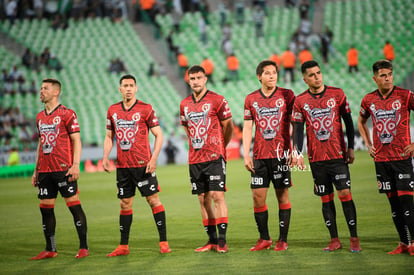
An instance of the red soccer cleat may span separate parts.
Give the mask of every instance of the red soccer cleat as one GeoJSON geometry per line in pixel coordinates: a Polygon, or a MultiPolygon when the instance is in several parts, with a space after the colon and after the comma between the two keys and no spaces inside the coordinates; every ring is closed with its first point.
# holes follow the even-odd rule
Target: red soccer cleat
{"type": "Polygon", "coordinates": [[[250,251],[258,251],[266,249],[269,249],[272,244],[273,243],[271,239],[270,240],[258,239],[256,245],[254,247],[250,248],[250,251]]]}
{"type": "Polygon", "coordinates": [[[159,243],[160,249],[160,253],[170,253],[171,251],[171,250],[167,241],[164,241],[159,243]]]}
{"type": "Polygon", "coordinates": [[[351,237],[350,240],[350,250],[352,253],[361,252],[360,244],[359,243],[359,239],[356,237],[351,237]]]}
{"type": "Polygon", "coordinates": [[[128,245],[118,245],[118,247],[112,252],[108,254],[107,253],[107,257],[112,257],[126,255],[130,254],[128,245]]]}
{"type": "Polygon", "coordinates": [[[223,243],[218,242],[220,243],[217,246],[217,252],[220,253],[226,253],[228,252],[228,248],[226,243],[223,242],[223,243]]]}
{"type": "Polygon", "coordinates": [[[213,244],[209,242],[206,242],[208,243],[203,246],[196,249],[195,248],[195,252],[199,252],[216,251],[217,249],[217,245],[215,244],[213,244]]]}
{"type": "Polygon", "coordinates": [[[81,258],[89,256],[89,252],[88,249],[80,249],[78,253],[76,254],[75,258],[81,258]]]}
{"type": "Polygon", "coordinates": [[[327,247],[322,250],[326,252],[331,252],[342,248],[342,244],[340,243],[339,238],[333,238],[330,243],[327,247]]]}
{"type": "Polygon", "coordinates": [[[44,259],[57,257],[58,253],[54,251],[42,251],[41,253],[36,256],[31,258],[30,260],[40,260],[44,259]]]}
{"type": "Polygon", "coordinates": [[[397,248],[394,250],[390,252],[387,253],[390,255],[406,253],[409,253],[409,250],[410,246],[404,243],[400,242],[397,248]]]}
{"type": "Polygon", "coordinates": [[[281,240],[278,240],[275,245],[274,251],[283,251],[288,249],[288,244],[285,242],[281,240]]]}

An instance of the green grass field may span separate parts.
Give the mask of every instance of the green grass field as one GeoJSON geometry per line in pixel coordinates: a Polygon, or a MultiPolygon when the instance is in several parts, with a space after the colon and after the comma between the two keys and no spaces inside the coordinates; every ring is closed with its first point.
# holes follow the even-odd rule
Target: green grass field
{"type": "MultiPolygon", "coordinates": [[[[387,252],[395,248],[398,242],[398,236],[393,226],[387,199],[377,191],[373,162],[365,152],[356,152],[356,161],[351,167],[353,197],[357,208],[359,235],[362,249],[361,253],[349,253],[349,235],[337,195],[335,201],[337,206],[339,234],[344,246],[342,250],[329,253],[321,252],[330,240],[322,218],[320,199],[313,194],[311,171],[293,171],[294,186],[290,191],[292,206],[292,215],[289,236],[289,249],[281,253],[271,250],[250,252],[249,248],[257,242],[258,234],[254,220],[248,172],[244,168],[242,161],[229,161],[227,172],[227,191],[226,195],[229,211],[228,254],[219,254],[211,252],[198,254],[192,250],[206,242],[207,236],[203,230],[197,197],[191,195],[189,183],[187,166],[167,166],[158,168],[157,173],[162,190],[160,197],[166,209],[168,237],[172,253],[165,255],[159,253],[158,236],[151,212],[144,199],[137,196],[134,205],[134,219],[131,230],[130,245],[131,255],[106,259],[106,254],[112,251],[119,242],[119,202],[116,197],[115,174],[98,173],[92,174],[82,173],[79,181],[81,201],[87,216],[90,256],[82,259],[74,259],[78,249],[78,240],[71,215],[62,198],[58,198],[55,209],[57,221],[56,240],[59,254],[57,258],[39,261],[29,261],[30,257],[34,256],[44,249],[44,239],[41,227],[41,215],[38,207],[37,190],[31,186],[30,178],[0,179],[0,206],[1,221],[0,230],[0,274],[7,274],[113,274],[117,273],[140,274],[238,274],[255,273],[334,274],[338,273],[355,274],[409,274],[414,271],[414,258],[407,255],[388,255],[387,252]]],[[[268,198],[270,234],[275,240],[278,236],[277,214],[278,210],[273,188],[270,188],[268,198]]]]}

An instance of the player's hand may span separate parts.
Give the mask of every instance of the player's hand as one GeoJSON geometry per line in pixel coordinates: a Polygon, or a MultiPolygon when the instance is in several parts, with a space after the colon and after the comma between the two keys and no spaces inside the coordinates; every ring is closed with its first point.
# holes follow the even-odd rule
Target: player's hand
{"type": "Polygon", "coordinates": [[[73,164],[71,168],[70,168],[66,174],[67,177],[68,175],[68,181],[71,182],[78,180],[80,171],[79,170],[79,164],[73,164]]]}
{"type": "Polygon", "coordinates": [[[110,167],[110,163],[108,158],[104,158],[102,162],[104,170],[108,173],[109,173],[111,172],[110,167]]]}
{"type": "Polygon", "coordinates": [[[297,160],[296,166],[301,170],[305,170],[306,169],[306,165],[304,163],[304,159],[302,155],[301,155],[296,158],[297,160]]]}
{"type": "Polygon", "coordinates": [[[148,163],[146,169],[146,173],[150,173],[151,174],[155,172],[156,168],[156,161],[151,158],[151,159],[148,163]]]}
{"type": "Polygon", "coordinates": [[[354,150],[352,149],[348,149],[346,153],[346,163],[352,164],[353,163],[355,158],[354,154],[354,150]]]}
{"type": "Polygon", "coordinates": [[[254,167],[252,159],[250,156],[245,156],[244,159],[244,165],[247,170],[253,173],[255,172],[254,169],[254,167]]]}
{"type": "Polygon", "coordinates": [[[376,154],[376,149],[373,145],[369,145],[371,146],[368,146],[369,155],[373,158],[375,158],[376,154]]]}
{"type": "Polygon", "coordinates": [[[414,143],[408,145],[404,148],[404,152],[407,156],[408,155],[412,156],[414,151],[414,143]]]}
{"type": "Polygon", "coordinates": [[[37,187],[38,185],[38,173],[36,171],[33,173],[32,180],[32,185],[33,187],[37,187]]]}

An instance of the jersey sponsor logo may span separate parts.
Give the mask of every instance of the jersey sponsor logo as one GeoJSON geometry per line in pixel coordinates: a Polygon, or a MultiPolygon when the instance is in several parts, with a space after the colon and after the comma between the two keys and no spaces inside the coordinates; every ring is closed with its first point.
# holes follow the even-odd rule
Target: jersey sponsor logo
{"type": "Polygon", "coordinates": [[[347,175],[345,174],[338,174],[336,175],[335,176],[335,180],[346,179],[347,177],[347,175]]]}
{"type": "Polygon", "coordinates": [[[411,178],[411,174],[400,174],[402,173],[398,174],[398,178],[401,180],[402,179],[410,179],[411,178]]]}
{"type": "Polygon", "coordinates": [[[113,117],[115,124],[116,130],[117,142],[119,145],[122,151],[127,151],[131,148],[133,143],[135,142],[136,134],[138,131],[139,127],[138,122],[140,119],[140,114],[136,113],[132,116],[132,120],[130,120],[118,119],[117,115],[115,112],[112,117],[113,117]]]}
{"type": "Polygon", "coordinates": [[[275,107],[273,108],[263,107],[259,107],[258,101],[252,104],[256,111],[259,131],[262,135],[265,140],[270,140],[275,138],[276,134],[279,130],[282,116],[283,112],[280,107],[283,107],[284,103],[283,99],[279,99],[275,101],[275,107]]]}
{"type": "Polygon", "coordinates": [[[409,183],[409,187],[412,189],[414,189],[414,181],[412,181],[409,183]]]}
{"type": "Polygon", "coordinates": [[[141,187],[149,184],[149,181],[147,180],[139,182],[138,182],[137,186],[138,184],[138,187],[141,187]]]}
{"type": "Polygon", "coordinates": [[[246,110],[248,109],[244,110],[244,116],[250,116],[251,114],[250,110],[246,110]]]}
{"type": "Polygon", "coordinates": [[[210,175],[209,179],[211,180],[209,181],[217,180],[221,180],[221,176],[219,175],[210,175]]]}
{"type": "Polygon", "coordinates": [[[223,99],[223,103],[225,104],[224,108],[225,110],[223,112],[223,116],[226,117],[230,114],[231,114],[231,113],[228,103],[226,99],[223,99]]]}
{"type": "Polygon", "coordinates": [[[58,187],[63,187],[67,185],[67,183],[65,180],[64,182],[60,182],[58,183],[58,187]]]}
{"type": "Polygon", "coordinates": [[[335,112],[334,109],[336,102],[334,98],[332,98],[327,101],[327,108],[311,108],[306,102],[304,105],[304,109],[309,115],[311,122],[312,127],[317,139],[320,141],[325,141],[329,139],[334,127],[335,112]]]}
{"type": "Polygon", "coordinates": [[[392,142],[397,132],[397,126],[400,121],[401,117],[401,113],[399,111],[401,107],[401,103],[398,99],[391,104],[392,110],[388,110],[378,109],[377,111],[375,104],[371,102],[370,109],[375,120],[375,126],[378,138],[382,144],[388,144],[392,142]]]}
{"type": "Polygon", "coordinates": [[[202,112],[189,112],[187,107],[184,108],[185,120],[188,121],[188,128],[189,130],[191,143],[193,148],[197,150],[202,148],[206,142],[208,137],[208,131],[211,124],[211,118],[207,116],[211,108],[211,104],[207,103],[202,106],[202,112]]]}
{"type": "Polygon", "coordinates": [[[296,111],[296,112],[293,113],[293,118],[298,121],[302,120],[303,118],[303,117],[301,113],[296,111]]]}
{"type": "Polygon", "coordinates": [[[42,148],[42,152],[46,155],[50,154],[53,150],[56,145],[56,142],[60,132],[60,130],[58,126],[62,120],[58,116],[53,119],[53,124],[48,124],[44,123],[40,120],[39,119],[38,126],[41,138],[42,148]]]}
{"type": "Polygon", "coordinates": [[[222,188],[224,188],[224,182],[223,181],[219,183],[219,187],[222,188]]]}

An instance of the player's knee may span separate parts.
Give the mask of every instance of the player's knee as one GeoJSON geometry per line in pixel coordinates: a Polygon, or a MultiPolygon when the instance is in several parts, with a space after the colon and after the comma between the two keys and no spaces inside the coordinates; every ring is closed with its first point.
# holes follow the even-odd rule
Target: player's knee
{"type": "Polygon", "coordinates": [[[133,202],[131,198],[124,198],[120,200],[120,206],[122,210],[128,210],[132,209],[132,202],[133,202]]]}
{"type": "Polygon", "coordinates": [[[157,194],[153,195],[146,197],[146,199],[151,208],[157,207],[157,206],[161,205],[161,202],[157,194]]]}
{"type": "Polygon", "coordinates": [[[352,196],[351,195],[350,189],[344,189],[342,190],[338,190],[337,192],[340,199],[341,201],[343,200],[340,198],[344,197],[342,198],[347,199],[350,200],[346,197],[352,196]]]}

